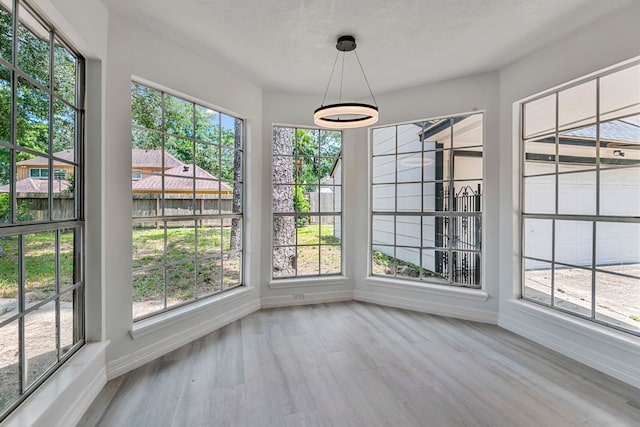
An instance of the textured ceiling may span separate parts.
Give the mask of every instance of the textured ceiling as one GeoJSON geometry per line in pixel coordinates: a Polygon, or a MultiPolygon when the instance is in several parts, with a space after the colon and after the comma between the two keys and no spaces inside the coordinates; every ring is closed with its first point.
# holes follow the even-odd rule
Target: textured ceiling
{"type": "MultiPolygon", "coordinates": [[[[102,0],[110,7],[151,28],[161,29],[162,33],[205,56],[215,57],[230,69],[262,87],[320,95],[324,92],[336,56],[335,41],[339,34],[354,34],[358,44],[357,51],[374,93],[378,94],[427,83],[496,69],[566,35],[580,26],[586,25],[634,0],[321,0],[102,0]]],[[[344,97],[364,96],[368,93],[353,54],[346,54],[344,72],[344,97]]],[[[339,83],[338,79],[331,85],[330,96],[336,93],[339,83]]]]}

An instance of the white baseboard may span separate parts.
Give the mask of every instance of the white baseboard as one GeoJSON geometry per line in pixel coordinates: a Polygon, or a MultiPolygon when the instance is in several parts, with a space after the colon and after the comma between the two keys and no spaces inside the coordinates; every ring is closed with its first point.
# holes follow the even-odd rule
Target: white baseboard
{"type": "Polygon", "coordinates": [[[497,324],[498,320],[498,315],[495,311],[483,310],[455,305],[442,304],[424,300],[418,300],[410,298],[394,296],[372,292],[356,290],[354,293],[354,299],[358,301],[367,302],[376,304],[443,316],[491,324],[497,324]]]}
{"type": "Polygon", "coordinates": [[[578,325],[572,328],[573,320],[554,320],[554,313],[547,314],[548,319],[540,319],[535,316],[523,319],[504,315],[500,315],[499,326],[575,360],[637,388],[640,388],[640,366],[637,362],[640,358],[640,344],[610,336],[608,332],[582,331],[591,328],[578,325]]]}
{"type": "Polygon", "coordinates": [[[61,367],[37,390],[4,420],[3,426],[10,427],[29,426],[58,427],[75,426],[92,403],[107,381],[105,358],[105,352],[108,342],[88,343],[82,348],[61,367]]]}
{"type": "Polygon", "coordinates": [[[170,352],[226,325],[244,317],[260,309],[260,301],[256,299],[245,303],[237,307],[227,310],[205,322],[200,323],[184,330],[177,334],[165,337],[148,346],[121,357],[112,361],[107,364],[107,378],[110,380],[128,372],[170,352]]]}
{"type": "Polygon", "coordinates": [[[302,290],[279,296],[265,297],[261,298],[261,308],[270,308],[290,306],[301,305],[349,301],[353,300],[353,291],[349,290],[341,291],[331,291],[309,292],[302,290]]]}

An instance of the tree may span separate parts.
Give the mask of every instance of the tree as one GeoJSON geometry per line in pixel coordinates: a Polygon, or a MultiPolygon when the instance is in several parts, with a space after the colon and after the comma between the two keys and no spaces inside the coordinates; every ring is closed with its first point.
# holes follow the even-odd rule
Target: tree
{"type": "MultiPolygon", "coordinates": [[[[293,246],[295,242],[295,223],[294,216],[274,216],[273,223],[273,272],[274,276],[291,276],[295,274],[296,250],[293,246]]],[[[294,212],[294,199],[292,186],[282,185],[273,187],[273,212],[294,212]]],[[[293,133],[291,129],[282,127],[273,127],[273,136],[274,152],[281,153],[293,153],[293,133]]],[[[281,156],[274,156],[273,173],[273,182],[293,182],[293,164],[288,158],[281,156]]]]}
{"type": "MultiPolygon", "coordinates": [[[[242,147],[242,121],[237,119],[235,121],[234,156],[234,182],[232,208],[232,213],[238,213],[242,211],[242,192],[240,186],[236,184],[242,180],[242,151],[240,151],[242,147]]],[[[232,218],[232,226],[230,234],[230,250],[239,250],[241,247],[241,233],[239,229],[240,223],[239,218],[232,218]]]]}

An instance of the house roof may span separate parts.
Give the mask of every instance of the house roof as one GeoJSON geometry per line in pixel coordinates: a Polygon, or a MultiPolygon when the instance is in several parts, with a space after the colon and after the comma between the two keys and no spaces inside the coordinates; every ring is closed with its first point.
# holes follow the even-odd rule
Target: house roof
{"type": "MultiPolygon", "coordinates": [[[[193,191],[193,180],[194,172],[191,165],[179,164],[181,165],[170,169],[165,172],[164,192],[188,192],[193,191]]],[[[196,188],[196,192],[215,192],[230,193],[234,190],[228,185],[199,167],[195,165],[196,188]]],[[[159,175],[151,175],[131,183],[133,192],[149,192],[162,190],[162,177],[159,175]]]]}
{"type": "MultiPolygon", "coordinates": [[[[32,166],[41,166],[48,167],[48,159],[42,156],[38,156],[23,161],[17,162],[17,165],[32,166]]],[[[75,155],[73,149],[65,150],[53,153],[54,157],[70,162],[74,162],[75,155]]],[[[54,165],[62,165],[67,164],[56,160],[54,160],[54,165]]]]}
{"type": "MultiPolygon", "coordinates": [[[[16,193],[48,193],[48,179],[42,179],[26,178],[16,182],[16,193]]],[[[53,187],[53,192],[56,193],[63,192],[69,189],[69,182],[66,180],[54,180],[53,187]]],[[[6,193],[10,192],[10,185],[8,184],[0,186],[0,193],[6,193]]]]}
{"type": "MultiPolygon", "coordinates": [[[[132,149],[132,168],[161,168],[162,162],[162,150],[156,149],[132,149]]],[[[181,166],[183,163],[170,154],[165,152],[164,157],[164,165],[165,169],[181,166]]]]}
{"type": "MultiPolygon", "coordinates": [[[[631,142],[636,143],[640,143],[640,115],[607,122],[602,122],[600,125],[600,139],[603,140],[631,142]]],[[[566,135],[592,139],[596,139],[596,125],[564,133],[566,135]]]]}

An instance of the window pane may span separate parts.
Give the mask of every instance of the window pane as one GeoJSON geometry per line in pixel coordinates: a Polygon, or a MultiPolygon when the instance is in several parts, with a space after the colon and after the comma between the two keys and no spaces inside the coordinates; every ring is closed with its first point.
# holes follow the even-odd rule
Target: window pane
{"type": "Polygon", "coordinates": [[[392,246],[388,246],[374,245],[372,248],[372,275],[390,276],[394,276],[395,268],[395,248],[392,246]]]}
{"type": "Polygon", "coordinates": [[[196,137],[198,140],[215,143],[219,143],[220,139],[220,114],[217,112],[208,108],[198,105],[195,106],[196,112],[196,137]]]}
{"type": "Polygon", "coordinates": [[[640,332],[640,278],[631,278],[615,275],[597,272],[596,275],[596,311],[595,316],[598,320],[636,332],[640,332]]]}
{"type": "Polygon", "coordinates": [[[340,154],[341,150],[341,134],[339,131],[321,130],[320,133],[320,155],[326,157],[336,157],[340,154]]]}
{"type": "Polygon", "coordinates": [[[0,278],[0,322],[18,313],[19,271],[19,240],[18,236],[10,236],[8,237],[0,237],[0,246],[3,250],[3,254],[0,258],[0,271],[2,271],[0,278]]]}
{"type": "Polygon", "coordinates": [[[320,261],[319,254],[319,246],[297,246],[297,276],[318,275],[320,274],[319,265],[320,261]]]}
{"type": "Polygon", "coordinates": [[[187,137],[193,137],[194,118],[193,103],[188,102],[176,97],[169,95],[165,95],[164,100],[165,126],[165,131],[171,134],[187,137]]]}
{"type": "Polygon", "coordinates": [[[195,225],[193,221],[166,221],[166,245],[165,262],[167,265],[187,260],[195,259],[195,225]]]}
{"type": "Polygon", "coordinates": [[[600,215],[606,215],[635,216],[640,216],[640,167],[635,167],[631,168],[600,170],[600,215]]]}
{"type": "Polygon", "coordinates": [[[75,106],[76,96],[76,85],[77,59],[71,51],[67,48],[56,38],[54,43],[54,91],[68,102],[75,106]]]}
{"type": "Polygon", "coordinates": [[[320,249],[320,260],[321,258],[320,273],[323,274],[341,274],[341,245],[323,245],[320,249]]]}
{"type": "MultiPolygon", "coordinates": [[[[395,177],[398,182],[418,182],[422,181],[422,152],[413,153],[398,155],[397,158],[397,177],[395,177]]],[[[379,157],[374,159],[374,161],[381,158],[379,157]]]]}
{"type": "MultiPolygon", "coordinates": [[[[277,278],[294,277],[296,274],[295,264],[297,255],[296,254],[296,246],[288,246],[276,247],[274,241],[273,258],[273,278],[277,278]]],[[[278,219],[285,219],[281,217],[282,218],[274,218],[274,222],[278,219]]],[[[293,222],[293,218],[286,218],[292,222],[293,222]]]]}
{"type": "Polygon", "coordinates": [[[132,83],[131,87],[132,121],[132,125],[149,129],[162,130],[162,97],[161,92],[147,87],[137,83],[132,83]]]}
{"type": "Polygon", "coordinates": [[[552,271],[550,263],[527,259],[524,259],[524,266],[523,289],[523,296],[528,299],[541,302],[545,304],[551,305],[551,287],[552,271]]]}
{"type": "Polygon", "coordinates": [[[560,266],[556,264],[554,271],[554,305],[568,311],[587,316],[591,316],[592,286],[592,273],[590,270],[560,266]]]}
{"type": "Polygon", "coordinates": [[[12,222],[11,213],[11,192],[12,188],[11,181],[11,156],[12,150],[4,147],[0,146],[0,224],[12,222]]]}
{"type": "Polygon", "coordinates": [[[395,236],[396,240],[395,244],[398,246],[413,246],[415,247],[420,246],[421,218],[417,216],[396,216],[395,227],[395,236]]]}
{"type": "Polygon", "coordinates": [[[217,255],[205,258],[199,258],[197,262],[198,269],[197,278],[197,291],[198,297],[202,297],[216,293],[222,290],[221,283],[221,258],[219,254],[217,255]]]}
{"type": "Polygon", "coordinates": [[[224,288],[232,288],[237,286],[241,284],[241,259],[242,255],[238,252],[229,252],[224,254],[223,261],[223,284],[224,288]]]}
{"type": "Polygon", "coordinates": [[[150,221],[148,222],[135,222],[133,228],[133,244],[132,248],[133,268],[157,266],[162,265],[164,257],[164,246],[165,236],[164,223],[160,221],[150,221]]]}
{"type": "Polygon", "coordinates": [[[395,226],[394,216],[388,215],[373,215],[372,242],[375,245],[395,245],[395,238],[394,234],[395,226]]]}
{"type": "Polygon", "coordinates": [[[421,184],[397,184],[396,190],[397,204],[397,211],[407,211],[418,212],[422,210],[421,199],[421,184]]]}
{"type": "Polygon", "coordinates": [[[596,172],[571,173],[558,175],[558,214],[590,214],[592,215],[596,213],[596,172]]]}
{"type": "Polygon", "coordinates": [[[529,138],[533,136],[553,134],[556,129],[556,95],[552,94],[543,98],[524,104],[524,138],[529,138]]]}
{"type": "Polygon", "coordinates": [[[52,219],[72,219],[76,218],[76,199],[75,178],[77,169],[72,165],[61,162],[55,161],[54,175],[52,183],[52,219]]]}
{"type": "Polygon", "coordinates": [[[63,357],[77,341],[76,338],[76,321],[74,321],[74,307],[78,292],[76,289],[63,294],[60,298],[60,356],[63,357]]]}
{"type": "Polygon", "coordinates": [[[555,161],[556,151],[555,137],[536,140],[525,141],[524,145],[525,153],[524,175],[528,176],[552,173],[556,172],[555,161]]]}
{"type": "Polygon", "coordinates": [[[234,147],[241,148],[241,130],[240,127],[236,133],[236,126],[241,126],[241,122],[233,117],[221,113],[221,145],[228,147],[234,147]]]}
{"type": "Polygon", "coordinates": [[[49,369],[57,362],[56,327],[56,311],[55,302],[52,301],[32,312],[25,315],[24,326],[25,357],[27,378],[27,386],[30,385],[49,369]]]}
{"type": "MultiPolygon", "coordinates": [[[[0,66],[0,114],[2,114],[2,119],[0,122],[0,140],[10,142],[10,130],[12,114],[11,99],[12,88],[11,81],[11,73],[8,69],[1,65],[0,66]]],[[[3,19],[2,8],[0,4],[0,25],[3,25],[3,19]]],[[[0,37],[0,55],[2,55],[2,43],[5,39],[0,37]]]]}
{"type": "Polygon", "coordinates": [[[24,71],[44,86],[49,86],[50,66],[50,57],[49,32],[25,6],[21,4],[19,9],[18,42],[18,66],[24,71]]]}
{"type": "Polygon", "coordinates": [[[419,152],[422,151],[422,143],[420,138],[422,131],[422,127],[420,123],[415,124],[406,124],[397,126],[397,153],[419,152]]]}
{"type": "Polygon", "coordinates": [[[294,212],[294,205],[293,190],[294,186],[288,185],[273,185],[273,212],[294,212]]]}
{"type": "Polygon", "coordinates": [[[76,236],[76,229],[67,229],[59,231],[59,288],[61,291],[71,286],[77,282],[80,276],[78,271],[79,267],[78,262],[80,255],[80,248],[76,246],[80,239],[80,235],[76,236]]]}
{"type": "MultiPolygon", "coordinates": [[[[162,138],[161,134],[144,130],[136,129],[132,129],[132,147],[133,145],[132,155],[133,167],[139,168],[146,167],[159,171],[163,170],[162,142],[162,138]]],[[[165,157],[165,163],[167,168],[177,166],[177,160],[165,157]]]]}
{"type": "Polygon", "coordinates": [[[340,244],[340,237],[335,234],[334,227],[335,219],[340,217],[338,216],[321,216],[320,219],[321,224],[320,229],[320,243],[324,245],[325,244],[340,244]]]}
{"type": "Polygon", "coordinates": [[[542,176],[538,177],[532,177],[524,178],[523,182],[524,184],[524,213],[543,213],[551,214],[555,213],[555,176],[542,176]]]}
{"type": "Polygon", "coordinates": [[[606,121],[626,116],[635,115],[640,113],[640,86],[638,83],[640,80],[640,64],[600,78],[600,121],[606,121]]]}
{"type": "Polygon", "coordinates": [[[579,266],[591,267],[592,263],[592,231],[593,227],[591,221],[578,221],[556,220],[555,239],[555,259],[557,262],[579,266]]]}
{"type": "MultiPolygon", "coordinates": [[[[593,170],[596,166],[596,149],[595,134],[592,141],[575,141],[571,135],[561,135],[559,139],[559,157],[558,172],[567,172],[585,170],[593,170]]],[[[584,130],[579,129],[570,133],[576,134],[584,130]]]]}
{"type": "Polygon", "coordinates": [[[167,286],[167,307],[177,305],[195,298],[195,265],[194,261],[184,261],[176,264],[168,265],[165,270],[165,274],[167,286]]]}
{"type": "Polygon", "coordinates": [[[25,303],[25,307],[28,307],[53,296],[56,291],[56,237],[54,232],[40,232],[42,233],[28,234],[23,236],[25,268],[24,291],[25,303]]]}
{"type": "Polygon", "coordinates": [[[481,275],[481,271],[480,254],[478,253],[459,251],[451,251],[451,263],[449,275],[449,280],[455,283],[475,287],[480,285],[481,275]]]}
{"type": "Polygon", "coordinates": [[[49,146],[48,142],[49,134],[49,98],[47,94],[24,79],[19,78],[17,92],[17,112],[19,119],[17,121],[16,140],[17,144],[29,149],[45,153],[49,153],[49,146]]]}
{"type": "Polygon", "coordinates": [[[592,80],[559,92],[558,94],[559,114],[559,130],[573,128],[596,123],[596,106],[597,102],[596,95],[596,80],[592,80]]]}
{"type": "Polygon", "coordinates": [[[53,133],[53,144],[54,155],[64,150],[73,150],[75,146],[75,142],[76,138],[75,134],[76,130],[76,111],[59,100],[54,100],[53,133]]]}
{"type": "Polygon", "coordinates": [[[395,262],[396,268],[396,277],[407,278],[418,278],[420,274],[419,261],[420,263],[420,249],[416,248],[398,247],[396,249],[396,258],[395,262]]]}
{"type": "Polygon", "coordinates": [[[434,280],[441,282],[448,280],[448,254],[450,254],[446,251],[431,249],[422,249],[422,277],[426,280],[434,280]]]}
{"type": "MultiPolygon", "coordinates": [[[[453,132],[453,147],[457,152],[461,147],[466,149],[461,151],[482,151],[483,137],[483,114],[468,115],[462,120],[459,118],[454,119],[453,132]],[[480,146],[477,150],[473,150],[469,147],[477,147],[480,146]]],[[[479,178],[482,176],[476,176],[475,178],[479,178]]]]}
{"type": "Polygon", "coordinates": [[[0,347],[0,376],[2,379],[2,391],[0,394],[0,413],[13,404],[19,397],[20,390],[19,349],[18,320],[0,327],[0,335],[3,344],[0,347]]]}
{"type": "Polygon", "coordinates": [[[209,219],[204,221],[200,221],[197,229],[198,249],[198,257],[207,257],[220,254],[222,250],[222,221],[218,219],[209,219]]]}
{"type": "Polygon", "coordinates": [[[319,216],[296,216],[296,222],[297,226],[296,231],[296,243],[299,245],[318,245],[320,241],[320,237],[319,216]]]}
{"type": "Polygon", "coordinates": [[[383,128],[373,129],[372,134],[372,152],[373,156],[376,156],[386,154],[394,154],[396,150],[396,128],[392,126],[383,128]]]}
{"type": "Polygon", "coordinates": [[[372,158],[372,184],[387,183],[391,183],[395,181],[396,173],[396,161],[395,163],[396,155],[390,155],[388,156],[381,156],[372,158]]]}
{"type": "Polygon", "coordinates": [[[634,223],[610,222],[598,222],[596,233],[596,267],[602,270],[636,276],[640,279],[640,224],[634,223]]]}
{"type": "MultiPolygon", "coordinates": [[[[8,62],[12,61],[13,34],[12,29],[12,2],[8,2],[7,4],[0,4],[0,31],[3,36],[0,40],[0,56],[8,62]]],[[[0,403],[0,412],[2,412],[3,407],[0,403]]],[[[2,399],[1,395],[0,399],[2,399]]]]}
{"type": "Polygon", "coordinates": [[[133,318],[136,319],[151,313],[164,309],[164,282],[163,267],[158,268],[133,271],[133,278],[132,282],[133,292],[133,318]]]}
{"type": "MultiPolygon", "coordinates": [[[[552,240],[553,236],[552,232],[553,222],[552,220],[525,218],[524,221],[524,240],[525,244],[524,249],[524,256],[552,261],[552,240]]],[[[529,260],[530,264],[535,261],[529,260]]]]}

